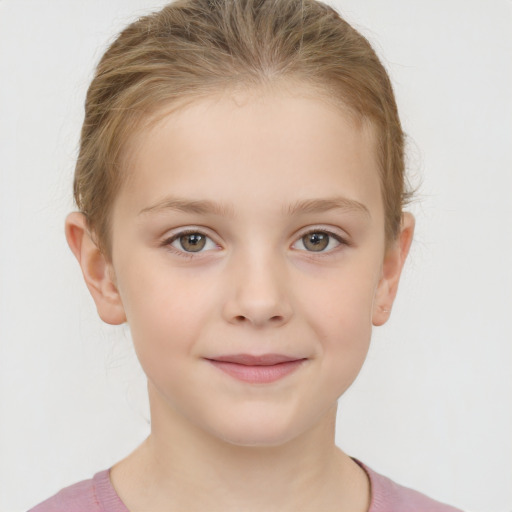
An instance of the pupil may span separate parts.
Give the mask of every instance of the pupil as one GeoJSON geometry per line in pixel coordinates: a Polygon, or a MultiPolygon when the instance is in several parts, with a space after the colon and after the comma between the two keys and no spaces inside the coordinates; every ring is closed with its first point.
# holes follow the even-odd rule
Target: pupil
{"type": "Polygon", "coordinates": [[[201,250],[205,245],[206,241],[204,236],[198,233],[185,235],[180,238],[180,243],[182,247],[185,251],[192,252],[197,252],[201,250]]]}
{"type": "Polygon", "coordinates": [[[326,248],[328,244],[329,235],[322,233],[311,233],[313,234],[306,235],[303,239],[305,247],[310,250],[315,251],[320,251],[326,248]]]}

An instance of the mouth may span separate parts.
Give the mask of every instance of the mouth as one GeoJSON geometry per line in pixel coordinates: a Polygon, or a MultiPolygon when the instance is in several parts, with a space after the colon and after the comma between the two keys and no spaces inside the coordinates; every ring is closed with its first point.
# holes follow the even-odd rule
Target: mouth
{"type": "Polygon", "coordinates": [[[251,355],[247,354],[236,354],[232,355],[218,356],[212,358],[208,358],[207,361],[220,370],[234,378],[241,381],[251,383],[270,383],[278,380],[290,374],[299,368],[307,359],[294,357],[278,354],[251,355]]]}

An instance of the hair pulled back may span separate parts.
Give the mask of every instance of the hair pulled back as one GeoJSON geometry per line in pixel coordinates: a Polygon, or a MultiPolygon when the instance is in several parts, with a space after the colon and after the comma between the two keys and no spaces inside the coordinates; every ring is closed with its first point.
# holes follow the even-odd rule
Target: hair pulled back
{"type": "Polygon", "coordinates": [[[327,5],[315,0],[177,0],[157,12],[139,19],[123,30],[102,57],[87,93],[79,153],[75,170],[74,195],[77,206],[83,212],[101,250],[110,259],[111,252],[110,213],[123,179],[121,160],[125,145],[138,126],[160,108],[232,88],[255,87],[287,81],[298,81],[322,91],[326,97],[336,98],[362,121],[369,121],[375,129],[380,177],[385,214],[386,240],[391,241],[399,231],[403,205],[408,196],[405,186],[404,165],[404,138],[389,77],[368,41],[327,5]]]}

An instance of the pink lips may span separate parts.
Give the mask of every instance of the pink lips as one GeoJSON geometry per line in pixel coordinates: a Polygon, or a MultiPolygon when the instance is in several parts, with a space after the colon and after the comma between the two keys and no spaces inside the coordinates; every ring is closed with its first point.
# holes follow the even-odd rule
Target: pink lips
{"type": "Polygon", "coordinates": [[[250,383],[270,383],[282,378],[296,370],[306,359],[304,358],[297,358],[276,354],[267,354],[256,356],[245,354],[233,354],[235,355],[219,356],[212,359],[207,359],[211,364],[229,375],[239,380],[250,383]]]}

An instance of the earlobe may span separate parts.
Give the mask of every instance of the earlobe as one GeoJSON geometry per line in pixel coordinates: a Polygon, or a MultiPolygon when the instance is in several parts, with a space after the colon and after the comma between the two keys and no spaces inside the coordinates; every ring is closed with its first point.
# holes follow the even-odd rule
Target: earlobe
{"type": "Polygon", "coordinates": [[[383,264],[381,277],[376,292],[372,316],[372,323],[376,326],[382,325],[388,320],[390,313],[398,288],[400,278],[413,238],[415,222],[413,215],[405,211],[402,216],[402,220],[400,232],[396,240],[386,253],[383,264]]]}
{"type": "Polygon", "coordinates": [[[73,212],[66,217],[65,227],[66,239],[71,250],[80,264],[85,282],[95,302],[98,313],[102,320],[109,324],[116,325],[124,323],[126,319],[120,295],[116,285],[112,264],[106,259],[96,244],[93,237],[88,228],[85,216],[78,212],[73,212]]]}

